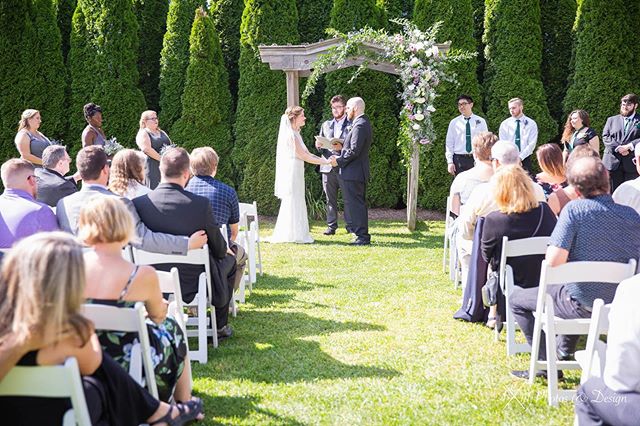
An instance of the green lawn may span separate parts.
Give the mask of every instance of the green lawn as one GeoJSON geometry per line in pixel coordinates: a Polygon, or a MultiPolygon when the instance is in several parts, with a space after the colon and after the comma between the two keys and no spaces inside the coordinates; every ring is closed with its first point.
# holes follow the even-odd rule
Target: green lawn
{"type": "MultiPolygon", "coordinates": [[[[210,349],[208,365],[193,364],[195,393],[204,399],[207,418],[205,424],[253,425],[261,424],[304,425],[308,424],[363,425],[428,424],[572,424],[573,403],[561,403],[559,408],[547,407],[546,384],[539,380],[532,386],[509,376],[509,369],[527,369],[529,355],[507,358],[503,342],[494,342],[492,331],[481,325],[457,321],[452,318],[461,298],[441,269],[443,222],[421,222],[417,232],[409,233],[401,222],[371,222],[372,246],[352,247],[347,244],[351,237],[342,229],[333,237],[322,236],[323,223],[313,223],[312,233],[317,243],[310,245],[262,245],[264,274],[232,323],[236,334],[216,350],[210,349]]],[[[566,386],[575,386],[578,380],[574,372],[566,386]]],[[[269,224],[263,224],[262,236],[270,235],[269,224]]]]}

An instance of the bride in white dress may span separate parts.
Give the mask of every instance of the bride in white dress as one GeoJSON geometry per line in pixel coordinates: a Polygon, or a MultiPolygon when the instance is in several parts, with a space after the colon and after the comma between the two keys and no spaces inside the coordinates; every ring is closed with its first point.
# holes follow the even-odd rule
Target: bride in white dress
{"type": "Polygon", "coordinates": [[[329,160],[310,153],[304,144],[299,132],[306,120],[303,108],[294,106],[286,109],[281,119],[277,145],[275,188],[275,196],[282,200],[273,235],[266,240],[272,243],[310,243],[314,241],[309,232],[305,195],[304,162],[315,164],[330,164],[329,160]]]}

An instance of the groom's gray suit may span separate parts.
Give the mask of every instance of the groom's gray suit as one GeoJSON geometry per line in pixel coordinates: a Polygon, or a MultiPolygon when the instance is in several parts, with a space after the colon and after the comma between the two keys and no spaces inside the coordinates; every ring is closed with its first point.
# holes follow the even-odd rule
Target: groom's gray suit
{"type": "Polygon", "coordinates": [[[636,113],[631,116],[626,133],[625,132],[625,117],[619,114],[608,118],[603,131],[603,143],[605,147],[602,160],[605,167],[609,170],[611,182],[611,190],[612,192],[621,184],[625,181],[634,179],[638,177],[638,173],[635,166],[632,161],[634,157],[633,151],[624,156],[614,150],[618,147],[632,143],[635,149],[640,149],[639,143],[640,141],[640,116],[636,113]]]}

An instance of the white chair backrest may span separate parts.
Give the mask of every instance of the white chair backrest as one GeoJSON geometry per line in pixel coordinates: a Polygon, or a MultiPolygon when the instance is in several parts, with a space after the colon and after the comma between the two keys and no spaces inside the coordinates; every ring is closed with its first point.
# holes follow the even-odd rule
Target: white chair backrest
{"type": "Polygon", "coordinates": [[[91,425],[89,413],[86,402],[77,361],[75,358],[67,358],[63,366],[18,366],[13,368],[0,383],[0,396],[35,397],[58,398],[70,398],[72,403],[72,416],[67,412],[64,417],[64,425],[77,423],[82,426],[87,426],[91,425]]]}
{"type": "Polygon", "coordinates": [[[615,262],[581,261],[570,262],[554,267],[548,266],[546,260],[542,262],[540,283],[546,286],[570,283],[597,282],[617,284],[635,274],[636,266],[636,259],[631,259],[626,263],[615,262]]]}
{"type": "Polygon", "coordinates": [[[174,266],[169,272],[163,271],[156,271],[159,281],[160,291],[164,294],[169,294],[173,295],[173,300],[170,301],[169,308],[169,312],[176,320],[186,334],[186,325],[184,322],[184,313],[182,296],[179,277],[178,269],[174,266]]]}
{"type": "Polygon", "coordinates": [[[507,259],[511,257],[516,257],[528,255],[545,254],[550,240],[550,236],[535,237],[513,240],[509,240],[508,236],[504,236],[502,242],[502,250],[500,260],[500,269],[499,273],[500,283],[504,290],[506,283],[507,259]]]}
{"type": "Polygon", "coordinates": [[[126,260],[133,263],[133,259],[132,246],[130,245],[126,245],[122,250],[122,258],[126,260]]]}
{"type": "Polygon", "coordinates": [[[224,224],[220,226],[220,231],[227,245],[228,248],[229,246],[229,238],[228,229],[226,224],[224,224]]]}
{"type": "Polygon", "coordinates": [[[591,377],[602,377],[603,372],[606,359],[606,343],[600,340],[601,334],[607,334],[609,327],[609,314],[611,306],[609,303],[605,305],[603,299],[595,299],[592,309],[592,316],[587,341],[585,348],[585,361],[582,367],[581,383],[585,382],[591,377]]]}

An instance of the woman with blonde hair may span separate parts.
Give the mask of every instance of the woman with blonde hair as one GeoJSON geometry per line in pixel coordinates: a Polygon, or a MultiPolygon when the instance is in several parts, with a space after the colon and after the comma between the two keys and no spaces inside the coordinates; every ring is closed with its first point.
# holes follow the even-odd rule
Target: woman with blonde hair
{"type": "Polygon", "coordinates": [[[137,146],[146,156],[146,185],[152,189],[156,188],[160,181],[160,176],[159,163],[163,149],[167,146],[171,146],[172,143],[167,134],[159,127],[158,116],[156,112],[151,110],[147,110],[142,113],[140,120],[140,129],[137,134],[136,139],[137,146]]]}
{"type": "MultiPolygon", "coordinates": [[[[148,315],[147,322],[154,366],[160,399],[167,402],[172,395],[177,401],[185,402],[192,400],[199,404],[200,400],[191,398],[190,365],[187,355],[186,337],[174,318],[167,317],[167,303],[164,299],[160,290],[158,277],[153,267],[135,265],[123,258],[121,253],[124,246],[129,243],[135,234],[133,218],[122,200],[115,197],[98,197],[93,199],[82,208],[78,222],[78,238],[85,244],[93,249],[85,254],[85,267],[88,284],[85,290],[85,296],[89,302],[122,307],[133,307],[137,301],[144,302],[148,315]]],[[[131,333],[104,332],[99,331],[98,335],[104,350],[128,371],[130,359],[131,345],[137,337],[131,333]]]]}
{"type": "Polygon", "coordinates": [[[124,149],[117,152],[113,157],[110,168],[109,185],[109,189],[113,192],[128,199],[132,199],[150,192],[150,188],[144,185],[144,159],[140,153],[132,149],[124,149]]]}
{"type": "MultiPolygon", "coordinates": [[[[11,340],[19,341],[32,340],[34,335],[40,336],[42,346],[23,355],[17,363],[22,366],[53,365],[63,364],[68,357],[75,357],[83,380],[83,387],[92,423],[101,425],[182,424],[195,418],[200,408],[193,402],[172,407],[155,399],[143,389],[118,365],[107,355],[103,353],[91,322],[82,316],[80,312],[86,281],[82,248],[68,233],[38,233],[26,238],[13,247],[4,260],[0,277],[0,341],[11,340]]],[[[23,397],[1,397],[0,404],[6,424],[60,425],[63,415],[70,406],[69,400],[23,397]]]]}
{"type": "MultiPolygon", "coordinates": [[[[499,210],[486,215],[481,242],[481,253],[483,258],[489,265],[492,271],[497,271],[499,268],[503,237],[507,236],[511,240],[542,236],[550,236],[556,224],[556,217],[546,203],[539,203],[535,194],[532,181],[528,174],[518,165],[501,166],[492,177],[494,192],[494,197],[499,210]]],[[[513,269],[515,285],[526,288],[538,286],[540,275],[540,267],[544,254],[509,258],[507,262],[513,269]]],[[[504,299],[501,294],[498,300],[498,306],[494,305],[490,309],[487,325],[492,328],[496,325],[500,328],[502,324],[498,310],[504,311],[504,299]]]]}
{"type": "Polygon", "coordinates": [[[40,168],[42,164],[42,156],[45,149],[53,143],[38,130],[41,124],[41,116],[39,111],[34,109],[26,109],[21,115],[18,130],[14,140],[17,149],[21,158],[30,162],[40,168]]]}
{"type": "Polygon", "coordinates": [[[536,181],[542,188],[547,198],[555,191],[559,188],[563,188],[567,186],[566,174],[563,155],[562,151],[558,145],[554,143],[548,143],[539,147],[536,152],[538,162],[542,171],[536,175],[536,181]]]}

